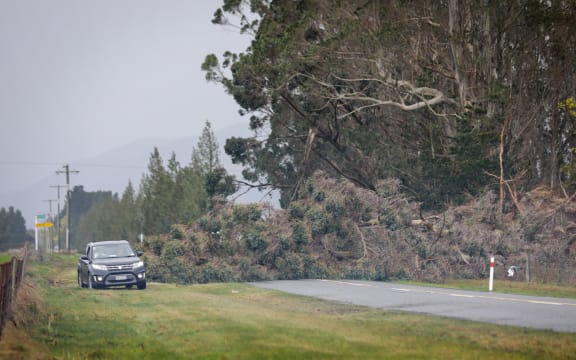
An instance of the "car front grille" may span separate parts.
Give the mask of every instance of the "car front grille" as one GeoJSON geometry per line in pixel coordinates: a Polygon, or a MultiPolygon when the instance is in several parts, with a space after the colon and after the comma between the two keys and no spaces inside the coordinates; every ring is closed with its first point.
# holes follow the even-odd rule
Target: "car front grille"
{"type": "Polygon", "coordinates": [[[133,269],[133,265],[132,264],[129,264],[125,265],[108,265],[107,268],[108,271],[118,271],[127,270],[131,270],[133,269]]]}

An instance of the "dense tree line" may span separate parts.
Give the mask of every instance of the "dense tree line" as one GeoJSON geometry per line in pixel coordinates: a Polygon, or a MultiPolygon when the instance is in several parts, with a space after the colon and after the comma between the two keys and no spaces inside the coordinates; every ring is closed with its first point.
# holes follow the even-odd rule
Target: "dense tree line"
{"type": "Polygon", "coordinates": [[[255,40],[242,54],[208,55],[202,67],[208,80],[221,83],[250,118],[250,126],[259,136],[228,139],[225,149],[235,162],[244,165],[249,179],[281,190],[283,206],[298,198],[298,189],[314,171],[321,170],[335,177],[344,177],[364,188],[374,190],[378,179],[400,178],[406,194],[432,208],[461,203],[490,185],[498,190],[503,207],[517,202],[516,191],[531,189],[544,184],[557,193],[575,190],[572,150],[575,146],[575,118],[568,109],[576,94],[576,36],[573,25],[576,14],[576,3],[570,0],[440,1],[421,0],[403,1],[258,0],[254,1],[225,0],[212,22],[227,26],[236,25],[255,40]]]}
{"type": "Polygon", "coordinates": [[[0,210],[0,250],[7,250],[21,247],[28,241],[33,240],[27,232],[24,218],[20,210],[10,207],[6,210],[3,206],[0,210]]]}

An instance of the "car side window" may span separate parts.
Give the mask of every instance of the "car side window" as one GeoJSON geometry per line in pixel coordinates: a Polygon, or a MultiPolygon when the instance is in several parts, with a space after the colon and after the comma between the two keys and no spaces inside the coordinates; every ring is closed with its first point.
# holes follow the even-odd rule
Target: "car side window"
{"type": "Polygon", "coordinates": [[[89,259],[91,255],[91,248],[89,245],[86,250],[86,255],[89,259]]]}

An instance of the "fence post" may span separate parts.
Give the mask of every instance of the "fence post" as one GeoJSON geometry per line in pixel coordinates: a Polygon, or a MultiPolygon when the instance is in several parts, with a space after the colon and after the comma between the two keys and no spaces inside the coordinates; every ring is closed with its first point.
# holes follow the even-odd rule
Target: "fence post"
{"type": "Polygon", "coordinates": [[[12,257],[12,263],[11,290],[11,294],[10,301],[12,304],[15,296],[16,288],[17,264],[17,259],[16,257],[12,257]]]}

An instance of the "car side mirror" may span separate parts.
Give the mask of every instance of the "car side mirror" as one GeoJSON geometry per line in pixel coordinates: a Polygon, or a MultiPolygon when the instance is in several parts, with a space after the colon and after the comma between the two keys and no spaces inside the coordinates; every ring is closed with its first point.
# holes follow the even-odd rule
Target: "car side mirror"
{"type": "Polygon", "coordinates": [[[88,256],[84,255],[83,254],[80,258],[81,260],[88,261],[89,260],[88,256]]]}
{"type": "Polygon", "coordinates": [[[143,254],[143,252],[141,251],[137,251],[137,253],[136,253],[138,257],[142,256],[143,254]]]}

